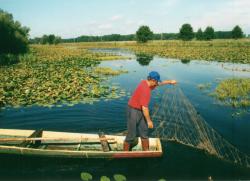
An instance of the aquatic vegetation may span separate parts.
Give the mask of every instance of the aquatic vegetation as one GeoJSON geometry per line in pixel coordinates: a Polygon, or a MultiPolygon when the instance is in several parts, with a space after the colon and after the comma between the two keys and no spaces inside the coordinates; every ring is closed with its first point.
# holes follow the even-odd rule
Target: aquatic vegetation
{"type": "Polygon", "coordinates": [[[230,105],[234,107],[246,107],[250,106],[250,78],[234,78],[230,79],[222,80],[216,88],[214,92],[215,97],[227,105],[230,105]]]}
{"type": "Polygon", "coordinates": [[[81,43],[80,47],[97,48],[123,48],[131,50],[137,53],[142,53],[161,56],[164,57],[181,59],[182,60],[205,60],[214,61],[231,62],[246,63],[250,63],[250,39],[244,39],[242,40],[224,40],[202,41],[181,41],[177,40],[157,41],[152,41],[145,44],[141,44],[134,42],[117,42],[113,43],[109,42],[87,43],[81,43]]]}
{"type": "MultiPolygon", "coordinates": [[[[90,173],[86,172],[83,172],[79,175],[81,176],[81,180],[86,181],[90,181],[94,178],[93,177],[90,173]]],[[[127,179],[124,175],[120,174],[114,174],[113,177],[114,181],[126,181],[127,179]]],[[[105,176],[101,176],[100,179],[100,181],[110,181],[111,179],[109,177],[105,176]]],[[[165,181],[167,180],[162,178],[157,181],[165,181]]]]}
{"type": "Polygon", "coordinates": [[[110,178],[106,176],[101,176],[100,181],[110,181],[110,178]]]}
{"type": "Polygon", "coordinates": [[[206,90],[211,88],[211,83],[206,83],[204,84],[198,84],[197,87],[201,90],[206,90]]]}
{"type": "Polygon", "coordinates": [[[122,73],[128,73],[128,71],[122,70],[114,70],[108,67],[97,67],[93,70],[96,74],[111,75],[113,76],[121,74],[122,73]]]}
{"type": "Polygon", "coordinates": [[[36,105],[50,107],[63,104],[66,105],[71,106],[80,102],[83,103],[92,103],[99,100],[101,98],[109,99],[118,98],[125,94],[118,92],[122,90],[109,84],[105,85],[105,80],[111,75],[118,75],[126,72],[121,70],[117,71],[113,71],[112,69],[102,68],[93,69],[100,63],[100,59],[101,59],[108,54],[92,53],[84,49],[79,49],[74,47],[52,46],[46,46],[36,45],[31,49],[31,53],[20,57],[20,63],[13,66],[0,68],[1,72],[0,81],[0,106],[13,106],[15,107],[36,105]]]}
{"type": "Polygon", "coordinates": [[[84,181],[89,181],[93,179],[92,175],[91,174],[86,172],[82,172],[81,175],[81,179],[84,181]]]}
{"type": "Polygon", "coordinates": [[[126,181],[126,177],[123,175],[119,174],[115,174],[113,177],[115,181],[126,181]]]}

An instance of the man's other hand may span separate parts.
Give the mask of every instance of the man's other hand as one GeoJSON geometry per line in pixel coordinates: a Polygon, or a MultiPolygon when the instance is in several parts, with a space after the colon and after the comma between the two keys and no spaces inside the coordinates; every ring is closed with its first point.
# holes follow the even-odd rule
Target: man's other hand
{"type": "Polygon", "coordinates": [[[153,122],[152,121],[148,121],[147,124],[148,124],[148,128],[151,129],[154,127],[153,124],[153,122]]]}

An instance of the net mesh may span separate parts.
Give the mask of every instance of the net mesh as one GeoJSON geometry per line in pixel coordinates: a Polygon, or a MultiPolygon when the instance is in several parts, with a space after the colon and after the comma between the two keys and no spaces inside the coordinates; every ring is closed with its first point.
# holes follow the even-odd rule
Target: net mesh
{"type": "Polygon", "coordinates": [[[185,145],[204,150],[211,154],[216,156],[221,159],[247,167],[250,167],[250,156],[242,152],[233,145],[226,140],[207,123],[197,112],[194,107],[178,86],[174,86],[173,88],[169,88],[165,91],[158,104],[154,105],[152,117],[154,121],[155,127],[153,135],[159,137],[163,140],[168,141],[174,141],[185,145]]]}

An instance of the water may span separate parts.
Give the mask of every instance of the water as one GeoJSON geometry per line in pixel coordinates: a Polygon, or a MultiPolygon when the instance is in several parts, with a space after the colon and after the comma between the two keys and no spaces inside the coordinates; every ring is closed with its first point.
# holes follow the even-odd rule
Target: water
{"type": "MultiPolygon", "coordinates": [[[[105,175],[111,178],[113,174],[122,174],[126,176],[128,180],[157,180],[161,178],[172,179],[207,179],[209,175],[216,179],[250,179],[250,170],[218,159],[204,153],[204,152],[181,145],[163,142],[164,154],[162,158],[152,159],[112,160],[86,160],[72,159],[40,158],[0,155],[0,178],[11,179],[39,179],[43,180],[47,179],[72,180],[80,180],[80,173],[84,171],[94,175],[94,179],[99,180],[100,176],[105,175]]],[[[101,49],[96,51],[100,51],[116,53],[132,57],[132,60],[104,61],[99,66],[106,67],[110,67],[114,69],[124,69],[129,71],[129,73],[114,77],[109,80],[111,84],[116,83],[130,95],[141,80],[146,78],[148,72],[155,70],[159,72],[162,80],[169,79],[176,79],[179,86],[203,118],[219,133],[243,152],[250,154],[250,114],[245,114],[239,117],[233,117],[232,114],[239,111],[230,107],[221,105],[213,97],[209,96],[207,90],[202,91],[197,88],[197,84],[211,83],[211,91],[215,88],[219,80],[232,77],[250,77],[250,71],[242,71],[234,70],[237,68],[250,70],[250,65],[224,63],[200,61],[195,61],[179,60],[156,57],[150,57],[146,60],[136,56],[129,52],[117,49],[107,50],[101,49]]],[[[78,104],[71,107],[58,107],[48,108],[34,107],[13,109],[9,108],[0,112],[0,128],[26,129],[38,129],[42,128],[46,130],[56,131],[94,133],[102,131],[108,134],[113,134],[121,132],[126,129],[126,108],[129,95],[122,98],[110,101],[101,101],[97,102],[92,105],[86,104],[78,104]]],[[[151,108],[155,103],[168,86],[158,88],[152,93],[151,108]]]]}

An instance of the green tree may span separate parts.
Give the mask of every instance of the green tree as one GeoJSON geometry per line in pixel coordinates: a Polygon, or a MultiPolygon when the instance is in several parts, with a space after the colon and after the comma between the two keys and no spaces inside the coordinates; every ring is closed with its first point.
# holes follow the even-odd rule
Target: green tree
{"type": "Polygon", "coordinates": [[[40,37],[40,43],[43,44],[51,44],[49,45],[53,44],[57,44],[61,42],[62,42],[62,40],[60,36],[56,36],[53,34],[49,34],[51,35],[43,35],[41,39],[40,37]]]}
{"type": "Polygon", "coordinates": [[[181,28],[180,27],[179,38],[185,41],[188,41],[193,39],[194,37],[193,29],[191,25],[189,24],[183,24],[181,28]]]}
{"type": "Polygon", "coordinates": [[[204,34],[204,39],[207,40],[211,40],[215,38],[215,33],[213,27],[209,26],[205,29],[203,36],[204,34]]]}
{"type": "Polygon", "coordinates": [[[241,28],[237,25],[237,26],[234,27],[232,31],[232,38],[236,39],[243,38],[243,32],[241,28]]]}
{"type": "Polygon", "coordinates": [[[58,44],[61,43],[62,40],[60,36],[56,36],[54,42],[54,44],[58,44]]]}
{"type": "Polygon", "coordinates": [[[48,42],[48,35],[43,35],[41,39],[41,44],[47,44],[48,42]]]}
{"type": "Polygon", "coordinates": [[[196,39],[199,40],[203,40],[203,33],[201,28],[199,28],[196,34],[196,39]]]}
{"type": "Polygon", "coordinates": [[[137,42],[142,43],[146,43],[147,41],[152,39],[153,35],[153,33],[148,26],[142,26],[137,30],[136,34],[136,38],[137,42]]]}
{"type": "Polygon", "coordinates": [[[49,35],[48,36],[48,43],[50,44],[54,44],[56,36],[55,38],[55,35],[51,34],[49,35]]]}
{"type": "Polygon", "coordinates": [[[29,28],[25,27],[22,26],[18,21],[14,21],[13,18],[12,14],[10,14],[0,9],[0,54],[12,54],[16,55],[20,54],[25,53],[28,51],[28,36],[29,28]]]}

